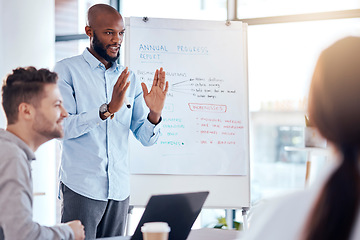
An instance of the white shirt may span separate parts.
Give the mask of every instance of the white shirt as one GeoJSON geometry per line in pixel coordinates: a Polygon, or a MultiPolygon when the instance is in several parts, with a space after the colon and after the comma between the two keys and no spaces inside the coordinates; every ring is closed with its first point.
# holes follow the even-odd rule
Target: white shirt
{"type": "MultiPolygon", "coordinates": [[[[296,240],[301,238],[304,227],[308,217],[323,185],[332,172],[337,168],[337,164],[329,164],[329,167],[315,183],[307,189],[268,201],[263,203],[251,210],[253,211],[248,232],[243,233],[239,239],[244,240],[296,240]]],[[[357,216],[357,220],[353,228],[353,231],[351,239],[360,239],[360,218],[359,220],[360,210],[357,216]]],[[[341,208],[343,206],[337,206],[341,208]]]]}

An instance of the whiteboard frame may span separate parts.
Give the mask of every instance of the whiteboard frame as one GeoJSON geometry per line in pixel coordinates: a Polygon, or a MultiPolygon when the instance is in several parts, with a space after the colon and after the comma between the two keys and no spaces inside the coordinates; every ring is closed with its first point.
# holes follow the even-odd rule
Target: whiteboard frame
{"type": "MultiPolygon", "coordinates": [[[[181,193],[201,191],[209,191],[210,193],[204,205],[205,208],[235,209],[250,208],[250,147],[249,148],[247,159],[247,175],[231,176],[215,175],[211,176],[183,175],[149,174],[130,174],[130,205],[137,207],[145,207],[151,195],[158,194],[164,194],[181,193]]],[[[245,82],[247,93],[246,102],[248,126],[249,127],[249,111],[248,70],[247,23],[241,23],[243,28],[243,48],[244,68],[245,70],[243,78],[245,82]]],[[[129,45],[131,34],[130,18],[125,18],[126,27],[125,42],[125,65],[128,66],[130,61],[129,45]]],[[[206,22],[203,20],[195,20],[171,19],[172,21],[176,20],[183,21],[185,26],[191,26],[198,21],[200,23],[206,22]],[[188,25],[184,22],[189,21],[188,25]]],[[[250,146],[249,128],[247,132],[247,140],[250,146]]],[[[224,24],[235,23],[224,21],[224,24]]],[[[161,19],[165,21],[168,19],[161,19]]]]}

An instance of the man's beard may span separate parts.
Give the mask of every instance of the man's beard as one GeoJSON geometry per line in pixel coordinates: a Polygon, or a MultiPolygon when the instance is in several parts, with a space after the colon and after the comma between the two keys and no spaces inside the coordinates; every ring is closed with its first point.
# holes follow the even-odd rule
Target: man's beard
{"type": "Polygon", "coordinates": [[[56,124],[51,122],[42,112],[38,111],[36,114],[35,118],[35,122],[33,126],[33,130],[37,132],[39,134],[45,137],[49,140],[53,139],[54,138],[62,138],[64,134],[62,127],[56,127],[56,124]]]}
{"type": "Polygon", "coordinates": [[[107,54],[106,49],[103,45],[99,40],[94,31],[93,40],[93,47],[95,51],[97,54],[108,62],[114,62],[118,59],[120,55],[120,51],[119,50],[116,57],[111,57],[107,54]]]}

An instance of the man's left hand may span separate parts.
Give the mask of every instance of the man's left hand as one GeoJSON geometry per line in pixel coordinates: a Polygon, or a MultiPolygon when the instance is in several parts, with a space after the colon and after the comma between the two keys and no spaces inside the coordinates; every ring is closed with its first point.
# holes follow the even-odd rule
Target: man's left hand
{"type": "Polygon", "coordinates": [[[154,125],[158,123],[160,119],[162,110],[164,106],[166,96],[168,89],[168,81],[165,82],[165,70],[164,72],[162,67],[160,70],[156,69],[152,86],[150,92],[148,92],[148,89],[145,83],[141,83],[142,88],[145,101],[146,104],[150,110],[149,116],[148,116],[150,123],[151,121],[154,125]]]}

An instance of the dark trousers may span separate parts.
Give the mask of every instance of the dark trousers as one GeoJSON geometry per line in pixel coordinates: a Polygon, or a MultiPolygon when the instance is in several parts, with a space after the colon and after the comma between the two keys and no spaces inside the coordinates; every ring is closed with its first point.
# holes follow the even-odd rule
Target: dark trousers
{"type": "Polygon", "coordinates": [[[105,201],[94,200],[78,194],[70,189],[61,182],[62,202],[62,215],[61,222],[63,223],[74,220],[80,220],[85,228],[85,239],[92,239],[106,237],[120,236],[124,234],[126,224],[126,220],[129,206],[129,198],[122,201],[109,200],[105,201]]]}

